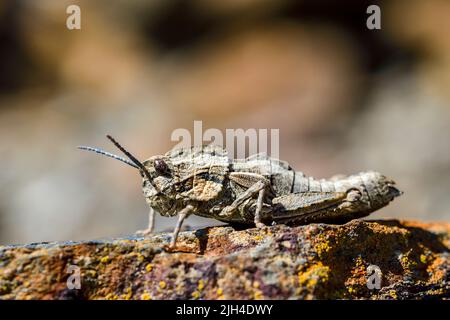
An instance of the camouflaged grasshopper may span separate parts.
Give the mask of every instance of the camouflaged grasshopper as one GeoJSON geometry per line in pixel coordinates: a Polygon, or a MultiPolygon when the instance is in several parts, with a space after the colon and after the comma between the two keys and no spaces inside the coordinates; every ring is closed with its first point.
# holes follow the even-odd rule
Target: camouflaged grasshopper
{"type": "Polygon", "coordinates": [[[79,146],[80,149],[91,151],[114,158],[138,169],[143,179],[143,193],[150,208],[148,229],[137,232],[142,235],[148,235],[153,231],[155,210],[164,216],[179,216],[169,247],[174,248],[183,221],[192,214],[234,224],[256,225],[259,229],[268,224],[342,223],[357,218],[363,217],[380,208],[385,206],[396,197],[402,194],[395,186],[393,181],[376,172],[363,172],[355,175],[327,180],[317,180],[291,168],[288,163],[262,154],[258,154],[242,160],[230,160],[225,150],[216,146],[209,146],[174,149],[163,155],[154,156],[142,162],[138,160],[110,136],[108,137],[130,160],[125,159],[97,148],[79,146]]]}

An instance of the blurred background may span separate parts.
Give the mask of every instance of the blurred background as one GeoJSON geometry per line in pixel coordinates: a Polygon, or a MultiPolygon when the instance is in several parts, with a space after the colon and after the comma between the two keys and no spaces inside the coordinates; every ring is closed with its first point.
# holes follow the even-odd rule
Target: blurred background
{"type": "MultiPolygon", "coordinates": [[[[379,171],[395,179],[405,194],[387,207],[371,215],[374,219],[391,217],[429,221],[449,221],[450,217],[450,90],[450,0],[337,1],[297,0],[170,0],[20,1],[0,1],[0,244],[44,241],[89,239],[127,235],[146,227],[148,209],[141,193],[141,179],[137,172],[119,162],[77,150],[77,144],[93,145],[118,153],[104,137],[109,132],[140,159],[164,153],[176,144],[169,139],[172,131],[178,128],[193,129],[193,120],[203,120],[203,128],[280,128],[280,156],[298,170],[319,178],[368,170],[379,171]],[[366,8],[375,3],[381,7],[381,30],[368,30],[366,8]],[[68,30],[66,9],[72,3],[81,7],[81,30],[68,30]]],[[[157,218],[157,231],[174,226],[174,219],[157,218]]],[[[193,227],[216,223],[191,216],[187,224],[193,227]]]]}

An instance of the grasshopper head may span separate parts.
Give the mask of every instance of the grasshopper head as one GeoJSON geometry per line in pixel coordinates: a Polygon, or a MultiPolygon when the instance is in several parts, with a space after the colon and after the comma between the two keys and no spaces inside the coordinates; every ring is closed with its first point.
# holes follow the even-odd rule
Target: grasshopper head
{"type": "Polygon", "coordinates": [[[144,161],[143,164],[150,176],[143,175],[143,192],[146,199],[150,206],[158,211],[161,215],[168,216],[176,215],[177,211],[177,206],[175,185],[174,172],[174,168],[170,160],[167,156],[157,155],[159,156],[154,156],[144,161]]]}
{"type": "Polygon", "coordinates": [[[113,154],[97,148],[82,146],[77,147],[80,149],[94,152],[113,158],[122,162],[139,170],[139,172],[143,179],[143,192],[149,205],[158,211],[163,215],[171,216],[176,214],[175,197],[173,192],[174,186],[172,175],[171,173],[173,168],[169,159],[164,156],[155,156],[142,163],[123,147],[113,138],[109,135],[106,137],[120,150],[128,157],[128,160],[113,154]]]}

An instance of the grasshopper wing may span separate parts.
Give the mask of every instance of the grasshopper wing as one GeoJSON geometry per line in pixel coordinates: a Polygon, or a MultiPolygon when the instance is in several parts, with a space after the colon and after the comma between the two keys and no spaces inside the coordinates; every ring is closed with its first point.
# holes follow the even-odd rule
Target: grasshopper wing
{"type": "Polygon", "coordinates": [[[336,206],[344,201],[347,195],[345,192],[304,192],[302,193],[294,193],[278,197],[273,199],[272,203],[276,209],[272,214],[272,219],[276,220],[294,218],[305,215],[312,214],[330,207],[336,206]]]}

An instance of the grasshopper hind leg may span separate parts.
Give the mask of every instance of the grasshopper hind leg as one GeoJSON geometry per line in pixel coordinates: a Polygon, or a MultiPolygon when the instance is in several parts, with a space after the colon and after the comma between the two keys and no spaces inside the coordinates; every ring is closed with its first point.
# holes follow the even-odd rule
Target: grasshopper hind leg
{"type": "Polygon", "coordinates": [[[257,228],[261,228],[265,227],[265,225],[261,220],[261,214],[263,203],[264,195],[265,193],[265,189],[261,189],[258,194],[256,210],[255,211],[255,216],[254,221],[255,225],[257,228]]]}
{"type": "Polygon", "coordinates": [[[271,214],[271,220],[276,223],[287,223],[295,221],[308,223],[309,222],[315,222],[313,218],[325,213],[331,215],[335,214],[335,209],[346,203],[347,193],[343,192],[304,192],[302,193],[294,193],[274,198],[272,202],[274,209],[271,214]]]}
{"type": "Polygon", "coordinates": [[[272,214],[272,220],[278,223],[294,224],[323,223],[344,223],[354,219],[366,216],[374,210],[367,210],[367,203],[360,190],[356,188],[351,188],[345,192],[308,192],[288,195],[277,198],[273,201],[276,208],[272,214]]]}

